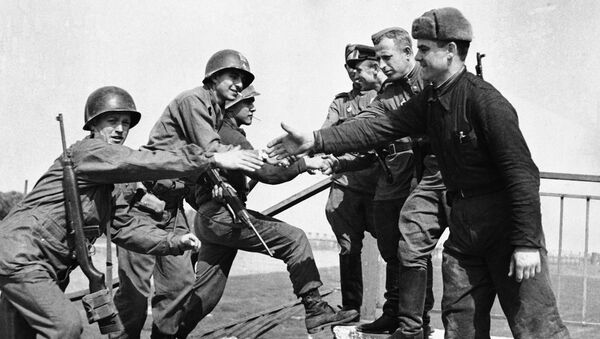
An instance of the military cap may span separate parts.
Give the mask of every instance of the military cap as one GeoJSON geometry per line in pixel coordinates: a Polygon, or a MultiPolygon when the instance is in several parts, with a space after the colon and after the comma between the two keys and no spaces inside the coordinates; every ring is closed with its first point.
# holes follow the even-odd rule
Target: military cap
{"type": "Polygon", "coordinates": [[[349,55],[355,50],[356,46],[355,44],[347,44],[345,48],[345,60],[347,61],[349,55]]]}
{"type": "Polygon", "coordinates": [[[346,57],[346,64],[350,67],[355,67],[357,63],[366,60],[377,60],[374,48],[370,46],[357,44],[352,52],[346,57]]]}
{"type": "Polygon", "coordinates": [[[424,13],[422,16],[414,20],[412,27],[412,37],[415,39],[421,39],[447,41],[472,41],[472,28],[469,22],[458,9],[449,7],[434,9],[424,13]]]}
{"type": "Polygon", "coordinates": [[[253,98],[261,94],[257,92],[252,85],[250,85],[244,89],[234,100],[228,101],[227,101],[225,105],[225,109],[228,109],[236,104],[241,101],[253,98]]]}

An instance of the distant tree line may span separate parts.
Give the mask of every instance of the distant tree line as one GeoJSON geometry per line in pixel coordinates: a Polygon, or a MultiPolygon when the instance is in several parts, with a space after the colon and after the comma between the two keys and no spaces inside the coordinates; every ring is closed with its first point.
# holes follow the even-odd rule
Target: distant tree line
{"type": "Polygon", "coordinates": [[[18,192],[14,191],[8,192],[0,192],[0,221],[4,218],[13,207],[15,205],[22,200],[24,196],[23,193],[18,192]]]}

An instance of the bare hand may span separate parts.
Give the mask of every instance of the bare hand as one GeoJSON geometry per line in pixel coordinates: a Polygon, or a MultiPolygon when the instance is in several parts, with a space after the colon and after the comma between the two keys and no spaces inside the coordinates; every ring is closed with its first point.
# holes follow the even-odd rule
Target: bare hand
{"type": "Polygon", "coordinates": [[[293,155],[306,155],[314,146],[314,138],[312,133],[303,133],[283,123],[280,126],[288,133],[271,141],[267,146],[269,147],[267,151],[270,157],[277,156],[278,159],[282,159],[293,155]]]}
{"type": "Polygon", "coordinates": [[[216,166],[222,169],[235,170],[241,170],[253,172],[255,170],[260,168],[263,164],[261,157],[257,154],[258,152],[250,150],[241,150],[239,146],[238,146],[229,151],[214,153],[213,156],[216,166]]]}
{"type": "Polygon", "coordinates": [[[315,171],[319,170],[319,171],[323,172],[328,168],[330,167],[330,163],[326,156],[324,155],[316,155],[318,156],[310,157],[305,157],[303,158],[305,162],[307,168],[307,172],[311,174],[315,174],[315,171]]]}
{"type": "Polygon", "coordinates": [[[200,240],[193,234],[192,233],[188,233],[184,235],[183,235],[180,240],[180,246],[178,246],[184,250],[184,251],[191,250],[195,251],[196,252],[200,250],[201,244],[200,240]]]}
{"type": "Polygon", "coordinates": [[[323,158],[325,162],[325,166],[321,169],[322,173],[326,175],[330,175],[336,172],[339,168],[339,160],[334,156],[330,154],[323,156],[323,158]]]}
{"type": "Polygon", "coordinates": [[[541,272],[541,261],[539,249],[526,247],[516,247],[512,255],[510,263],[508,277],[514,277],[517,282],[521,282],[524,279],[533,278],[536,274],[541,272]]]}
{"type": "MultiPolygon", "coordinates": [[[[211,194],[212,192],[212,198],[218,201],[219,202],[224,202],[224,195],[223,188],[222,188],[218,185],[214,185],[211,194]]],[[[223,184],[230,188],[232,191],[237,193],[237,191],[229,184],[225,182],[223,184]]]]}

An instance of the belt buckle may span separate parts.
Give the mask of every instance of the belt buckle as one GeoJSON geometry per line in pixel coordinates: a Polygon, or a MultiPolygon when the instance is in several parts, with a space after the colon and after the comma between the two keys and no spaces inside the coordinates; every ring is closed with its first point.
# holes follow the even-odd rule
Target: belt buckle
{"type": "Polygon", "coordinates": [[[394,155],[398,152],[396,152],[396,147],[395,143],[392,143],[388,145],[388,150],[390,154],[390,155],[394,155]]]}

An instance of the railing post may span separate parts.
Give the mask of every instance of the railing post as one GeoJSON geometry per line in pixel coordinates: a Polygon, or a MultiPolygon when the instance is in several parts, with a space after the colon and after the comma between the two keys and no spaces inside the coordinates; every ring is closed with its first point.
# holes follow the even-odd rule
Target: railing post
{"type": "Polygon", "coordinates": [[[562,250],[563,233],[564,213],[564,195],[560,195],[560,208],[559,231],[559,238],[558,251],[557,274],[557,307],[561,306],[560,305],[561,295],[561,272],[562,250]]]}
{"type": "Polygon", "coordinates": [[[582,322],[585,323],[586,321],[587,296],[587,292],[588,264],[589,239],[589,223],[590,201],[590,197],[586,197],[586,208],[585,231],[585,240],[584,257],[583,274],[583,278],[582,313],[582,322]]]}
{"type": "Polygon", "coordinates": [[[361,318],[371,320],[376,318],[377,301],[379,300],[380,292],[379,286],[381,277],[379,267],[379,253],[376,241],[370,234],[366,233],[363,240],[362,261],[363,285],[363,303],[361,309],[361,318]]]}

